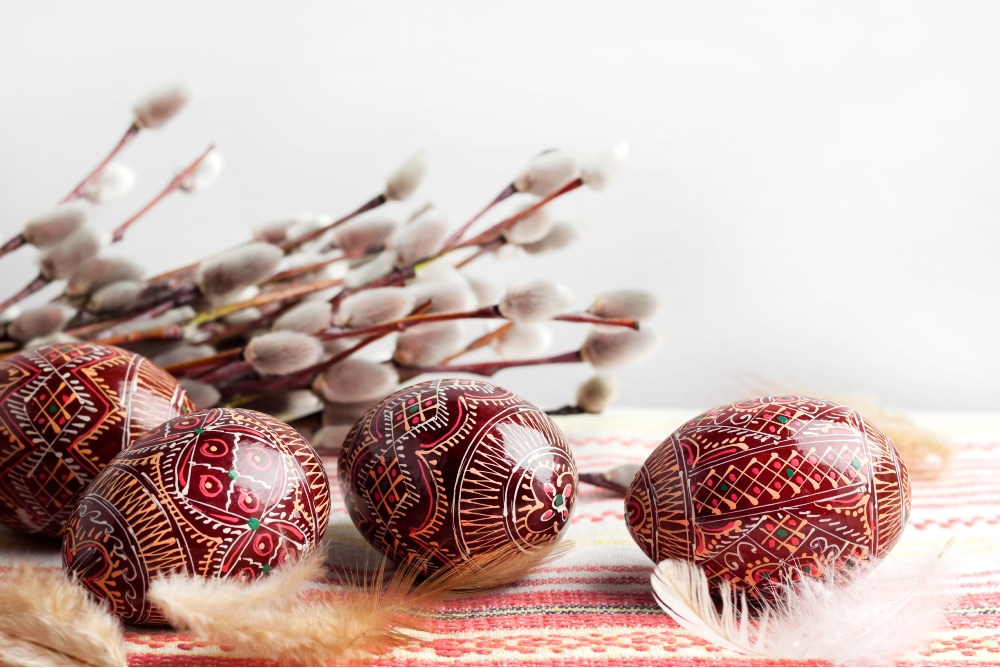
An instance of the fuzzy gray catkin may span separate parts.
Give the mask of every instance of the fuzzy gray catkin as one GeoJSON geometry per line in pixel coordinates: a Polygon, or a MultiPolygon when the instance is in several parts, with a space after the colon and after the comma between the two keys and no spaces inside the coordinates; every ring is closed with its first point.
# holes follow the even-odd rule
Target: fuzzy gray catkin
{"type": "Polygon", "coordinates": [[[460,312],[474,309],[478,304],[477,296],[467,284],[460,284],[440,282],[438,283],[413,283],[409,287],[415,298],[415,304],[424,304],[430,302],[431,306],[427,309],[426,313],[437,313],[460,312]]]}
{"type": "Polygon", "coordinates": [[[350,357],[325,370],[317,376],[313,383],[313,390],[326,401],[338,403],[351,403],[379,399],[391,393],[399,381],[398,373],[392,365],[376,363],[354,357],[350,357]]]}
{"type": "Polygon", "coordinates": [[[413,193],[422,181],[428,168],[428,156],[426,150],[419,150],[408,157],[387,179],[386,187],[383,193],[386,199],[391,201],[405,200],[413,193]]]}
{"type": "Polygon", "coordinates": [[[288,331],[266,333],[253,338],[244,350],[244,357],[260,375],[286,375],[300,371],[318,363],[323,353],[323,348],[320,341],[306,334],[288,331]]]}
{"type": "Polygon", "coordinates": [[[516,322],[506,329],[490,342],[493,349],[503,358],[509,359],[524,358],[540,354],[548,348],[552,341],[552,332],[544,323],[536,323],[516,322]]]}
{"type": "Polygon", "coordinates": [[[117,163],[109,163],[101,171],[94,181],[88,185],[86,195],[87,199],[96,204],[104,204],[118,199],[128,194],[135,182],[135,174],[131,169],[117,163]]]}
{"type": "Polygon", "coordinates": [[[25,224],[22,233],[26,242],[40,248],[46,248],[63,240],[83,226],[89,218],[91,209],[86,203],[77,200],[61,204],[40,215],[33,218],[25,224]]]}
{"type": "Polygon", "coordinates": [[[499,303],[500,314],[514,322],[536,322],[551,319],[571,306],[574,299],[573,293],[567,288],[544,279],[536,279],[511,285],[499,303]]]}
{"type": "Polygon", "coordinates": [[[219,296],[228,294],[263,281],[273,274],[284,254],[277,246],[263,242],[255,242],[228,251],[202,262],[196,273],[196,284],[206,296],[219,296]]]}
{"type": "Polygon", "coordinates": [[[187,393],[189,398],[195,405],[196,410],[204,410],[216,406],[221,399],[221,395],[218,389],[211,385],[204,383],[192,378],[185,377],[178,381],[187,393]]]}
{"type": "Polygon", "coordinates": [[[595,329],[590,332],[580,351],[582,358],[596,369],[610,368],[630,363],[640,359],[651,351],[657,342],[657,336],[650,328],[644,328],[638,331],[624,328],[617,328],[613,331],[606,328],[595,329]]]}
{"type": "Polygon", "coordinates": [[[193,95],[193,88],[188,83],[177,83],[153,91],[135,103],[133,110],[134,123],[141,128],[158,128],[162,126],[175,116],[187,103],[193,95]]]}
{"type": "Polygon", "coordinates": [[[350,252],[369,249],[375,249],[381,247],[397,228],[399,224],[395,217],[376,211],[369,215],[361,216],[334,230],[333,237],[337,247],[346,252],[350,252]]]}
{"type": "Polygon", "coordinates": [[[654,316],[658,308],[658,300],[654,295],[646,291],[637,289],[620,289],[602,293],[597,296],[589,310],[592,314],[606,318],[621,318],[638,320],[642,321],[654,316]]]}
{"type": "Polygon", "coordinates": [[[121,280],[109,284],[101,288],[92,294],[87,303],[87,310],[93,312],[111,312],[123,310],[135,304],[145,287],[143,283],[132,280],[121,280]]]}
{"type": "Polygon", "coordinates": [[[462,326],[458,321],[445,321],[414,326],[399,334],[396,343],[393,359],[401,364],[413,366],[426,366],[439,363],[447,357],[462,350],[465,344],[465,338],[462,326]]]}
{"type": "Polygon", "coordinates": [[[570,221],[556,221],[546,235],[537,241],[520,245],[528,254],[540,254],[560,250],[579,240],[583,233],[583,225],[570,221]]]}
{"type": "Polygon", "coordinates": [[[387,242],[386,246],[396,252],[396,267],[404,267],[411,266],[434,255],[442,249],[449,232],[448,224],[442,213],[437,208],[431,208],[406,225],[400,226],[387,242]]]}
{"type": "Polygon", "coordinates": [[[363,291],[345,298],[340,305],[334,322],[339,327],[362,328],[405,317],[413,310],[415,303],[413,292],[406,288],[382,287],[363,291]]]}
{"type": "Polygon", "coordinates": [[[618,178],[629,152],[628,142],[622,141],[611,149],[586,162],[582,166],[580,178],[592,190],[601,191],[613,184],[618,178]]]}
{"type": "Polygon", "coordinates": [[[85,226],[77,230],[47,250],[39,260],[40,274],[50,280],[55,280],[67,278],[86,262],[97,255],[106,240],[106,236],[91,228],[85,226]]]}
{"type": "Polygon", "coordinates": [[[592,377],[579,386],[576,398],[576,405],[586,413],[601,413],[613,402],[618,393],[618,385],[614,378],[603,373],[592,377]]]}
{"type": "Polygon", "coordinates": [[[142,267],[129,258],[112,256],[114,257],[95,257],[87,261],[75,270],[69,278],[65,291],[68,296],[80,296],[88,294],[117,281],[139,279],[143,273],[142,267]]]}
{"type": "Polygon", "coordinates": [[[332,307],[329,302],[307,301],[297,305],[282,315],[274,322],[272,329],[276,331],[294,331],[309,334],[317,334],[330,327],[332,316],[332,307]]]}
{"type": "Polygon", "coordinates": [[[518,192],[530,193],[540,197],[545,197],[555,192],[572,181],[580,177],[581,169],[579,162],[571,155],[564,151],[556,149],[551,151],[547,151],[533,158],[512,184],[518,192]]]}
{"type": "Polygon", "coordinates": [[[24,342],[57,332],[69,318],[72,311],[61,304],[49,304],[42,306],[28,309],[15,318],[8,326],[7,331],[9,337],[17,341],[24,342]]]}

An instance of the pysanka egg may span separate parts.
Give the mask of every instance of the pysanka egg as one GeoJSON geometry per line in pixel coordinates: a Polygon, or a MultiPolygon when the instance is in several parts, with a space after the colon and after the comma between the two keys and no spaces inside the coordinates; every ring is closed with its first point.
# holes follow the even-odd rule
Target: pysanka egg
{"type": "Polygon", "coordinates": [[[118,348],[88,343],[59,343],[22,351],[0,361],[0,523],[19,531],[47,537],[60,536],[78,500],[110,460],[146,432],[165,421],[195,409],[174,377],[141,356],[118,348]]]}
{"type": "Polygon", "coordinates": [[[163,624],[163,613],[146,599],[150,580],[180,571],[196,576],[253,580],[311,552],[320,543],[329,519],[330,497],[327,475],[317,453],[291,427],[265,414],[241,409],[214,408],[173,419],[151,431],[113,459],[87,491],[67,526],[63,546],[63,567],[125,622],[139,624],[163,624]]]}
{"type": "Polygon", "coordinates": [[[854,410],[828,401],[798,396],[777,396],[756,398],[715,408],[687,422],[657,447],[634,478],[625,500],[626,518],[634,540],[650,558],[688,560],[700,565],[711,582],[729,581],[752,598],[772,598],[772,586],[803,575],[817,577],[848,562],[884,556],[898,540],[911,507],[907,470],[888,437],[854,410]]]}
{"type": "Polygon", "coordinates": [[[486,382],[464,379],[441,379],[424,382],[403,389],[371,409],[347,434],[340,454],[338,474],[348,511],[359,530],[373,546],[395,559],[411,557],[426,561],[425,572],[516,546],[525,551],[556,541],[569,523],[578,484],[576,466],[563,434],[545,413],[512,392],[486,382]]]}

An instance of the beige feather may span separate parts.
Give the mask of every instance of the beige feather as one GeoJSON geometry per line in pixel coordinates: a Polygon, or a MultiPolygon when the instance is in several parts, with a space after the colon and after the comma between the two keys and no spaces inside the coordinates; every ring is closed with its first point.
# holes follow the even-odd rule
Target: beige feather
{"type": "Polygon", "coordinates": [[[90,598],[86,591],[59,571],[42,570],[25,563],[19,563],[0,582],[0,665],[66,665],[127,666],[120,623],[99,604],[90,598]]]}
{"type": "Polygon", "coordinates": [[[780,659],[824,661],[836,665],[879,665],[925,643],[930,632],[944,623],[944,610],[954,597],[954,590],[947,587],[941,564],[955,539],[951,540],[941,549],[917,559],[891,556],[881,561],[874,560],[856,565],[847,577],[843,571],[819,579],[805,576],[783,590],[777,602],[752,612],[745,596],[724,579],[714,593],[701,567],[683,560],[666,560],[658,564],[651,578],[655,600],[680,626],[721,647],[741,653],[780,659]],[[721,611],[715,600],[721,599],[721,611]]]}
{"type": "Polygon", "coordinates": [[[268,657],[282,663],[317,665],[359,661],[410,641],[412,631],[427,628],[427,606],[466,591],[479,591],[509,583],[525,575],[530,569],[559,557],[570,547],[566,543],[523,553],[514,546],[438,572],[416,584],[424,564],[408,560],[387,577],[386,560],[371,573],[346,580],[339,587],[305,591],[308,580],[318,574],[319,556],[303,566],[276,571],[271,577],[248,584],[233,580],[206,580],[179,575],[153,582],[149,596],[164,612],[170,623],[212,643],[231,645],[250,655],[268,657]]]}

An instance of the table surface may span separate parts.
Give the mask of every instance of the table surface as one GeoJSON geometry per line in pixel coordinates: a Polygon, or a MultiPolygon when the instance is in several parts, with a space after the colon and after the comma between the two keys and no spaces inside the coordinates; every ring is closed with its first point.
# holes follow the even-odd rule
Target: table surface
{"type": "MultiPolygon", "coordinates": [[[[622,498],[588,485],[582,485],[568,537],[575,544],[568,554],[513,585],[490,594],[448,602],[438,609],[432,632],[418,633],[414,642],[376,660],[385,665],[737,665],[773,663],[718,648],[677,626],[654,602],[648,581],[653,565],[632,541],[625,527],[622,498]]],[[[949,627],[936,632],[927,648],[898,659],[901,664],[967,665],[1000,663],[1000,484],[1000,414],[917,413],[918,423],[948,437],[955,454],[950,473],[937,479],[915,478],[912,483],[912,516],[896,551],[903,554],[924,552],[957,536],[953,555],[962,566],[954,583],[960,595],[947,617],[949,627]]],[[[618,409],[599,416],[566,416],[558,419],[571,444],[580,471],[602,471],[624,462],[641,462],[663,438],[698,411],[618,409]]],[[[265,658],[247,656],[236,649],[211,645],[174,631],[130,628],[126,635],[129,665],[251,665],[271,663],[265,658]]],[[[26,559],[43,567],[59,567],[59,547],[27,539],[0,528],[0,564],[26,559]]],[[[328,540],[349,550],[367,549],[350,521],[334,484],[335,495],[328,540]]],[[[335,473],[334,461],[327,461],[329,472],[335,473]]]]}

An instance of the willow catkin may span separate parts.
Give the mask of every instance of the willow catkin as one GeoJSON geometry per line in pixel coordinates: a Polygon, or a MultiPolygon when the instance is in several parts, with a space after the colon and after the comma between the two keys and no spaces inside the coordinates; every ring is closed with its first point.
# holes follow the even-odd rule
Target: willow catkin
{"type": "Polygon", "coordinates": [[[407,288],[383,287],[359,292],[344,299],[335,318],[335,324],[340,327],[362,328],[376,325],[401,318],[409,314],[414,309],[415,299],[413,292],[407,288]]]}
{"type": "Polygon", "coordinates": [[[274,322],[272,329],[276,331],[292,331],[310,334],[317,334],[330,327],[332,316],[332,307],[330,303],[325,301],[304,301],[283,314],[274,322]]]}
{"type": "Polygon", "coordinates": [[[87,199],[96,204],[104,204],[118,199],[128,194],[133,186],[136,178],[134,172],[126,166],[112,162],[105,166],[94,181],[89,184],[86,194],[87,199]]]}
{"type": "Polygon", "coordinates": [[[569,308],[574,300],[573,293],[565,287],[544,279],[536,279],[512,284],[498,304],[500,312],[504,317],[516,322],[536,322],[550,319],[569,308]]]}
{"type": "Polygon", "coordinates": [[[312,388],[326,401],[337,403],[353,403],[382,398],[392,392],[399,381],[398,373],[392,365],[372,362],[354,357],[350,357],[324,370],[315,378],[312,388]]]}
{"type": "Polygon", "coordinates": [[[544,323],[533,323],[517,322],[506,328],[489,343],[501,358],[512,359],[525,358],[541,354],[550,346],[553,338],[551,330],[544,323]]]}
{"type": "Polygon", "coordinates": [[[394,234],[388,239],[386,246],[396,252],[396,265],[401,268],[413,265],[438,253],[443,247],[449,233],[448,222],[438,208],[431,208],[409,223],[398,228],[394,234]]]}
{"type": "Polygon", "coordinates": [[[322,343],[315,338],[303,333],[288,331],[279,331],[262,334],[253,338],[244,350],[244,357],[260,375],[287,375],[305,369],[318,363],[323,353],[322,343]]]}
{"type": "Polygon", "coordinates": [[[582,358],[596,369],[612,368],[639,360],[653,349],[657,342],[657,336],[650,328],[644,328],[638,331],[624,328],[609,329],[605,328],[595,328],[590,332],[580,351],[582,358]]]}
{"type": "Polygon", "coordinates": [[[378,211],[374,211],[349,222],[333,231],[333,238],[338,248],[346,252],[351,252],[378,248],[384,245],[386,241],[395,231],[400,224],[396,217],[378,211]]]}
{"type": "Polygon", "coordinates": [[[284,255],[281,249],[271,243],[255,242],[225,252],[202,262],[197,271],[195,280],[202,293],[208,296],[223,296],[263,281],[272,275],[284,255]]]}
{"type": "Polygon", "coordinates": [[[618,318],[631,319],[643,321],[653,317],[658,309],[659,304],[656,296],[647,291],[638,289],[621,289],[602,293],[597,296],[589,310],[592,314],[606,318],[618,318]]]}
{"type": "Polygon", "coordinates": [[[571,221],[556,221],[546,235],[537,241],[521,245],[522,249],[530,254],[540,254],[563,249],[580,239],[584,232],[584,225],[571,221]]]}
{"type": "Polygon", "coordinates": [[[135,304],[145,288],[143,283],[132,280],[120,280],[104,286],[92,294],[87,303],[87,310],[95,313],[104,312],[111,312],[123,310],[135,304]]]}
{"type": "Polygon", "coordinates": [[[159,128],[173,118],[187,103],[193,95],[193,89],[190,84],[181,82],[155,90],[137,101],[133,108],[134,123],[141,128],[159,128]]]}
{"type": "Polygon", "coordinates": [[[49,304],[25,310],[8,325],[7,332],[9,337],[17,341],[25,342],[57,332],[71,316],[74,311],[61,304],[49,304]]]}
{"type": "Polygon", "coordinates": [[[407,158],[387,179],[386,187],[383,194],[387,200],[405,200],[413,193],[423,180],[429,164],[427,151],[419,150],[407,158]]]}
{"type": "Polygon", "coordinates": [[[586,413],[601,413],[613,402],[618,393],[618,382],[612,377],[604,374],[600,374],[592,377],[578,387],[576,399],[576,405],[586,413]]]}
{"type": "Polygon", "coordinates": [[[137,280],[143,275],[143,268],[130,258],[116,256],[110,257],[95,257],[85,262],[71,274],[64,292],[70,296],[79,296],[86,295],[117,281],[126,280],[137,280]]]}
{"type": "Polygon", "coordinates": [[[40,274],[50,280],[57,280],[67,278],[86,262],[97,255],[107,240],[107,236],[87,226],[78,229],[58,243],[48,248],[39,260],[40,274]]]}
{"type": "Polygon", "coordinates": [[[463,349],[466,342],[463,328],[458,321],[443,321],[414,326],[399,334],[397,339],[393,359],[401,364],[413,366],[426,366],[436,364],[463,349]]]}
{"type": "Polygon", "coordinates": [[[596,191],[604,190],[615,182],[618,178],[629,152],[628,142],[622,141],[611,149],[584,163],[581,170],[581,179],[587,186],[596,191]]]}
{"type": "Polygon", "coordinates": [[[78,230],[86,223],[90,216],[91,208],[84,202],[77,200],[58,205],[44,213],[29,220],[24,226],[22,233],[26,242],[40,248],[46,248],[60,242],[78,230]]]}
{"type": "Polygon", "coordinates": [[[546,197],[581,176],[581,167],[576,158],[564,151],[556,149],[551,151],[547,151],[533,158],[513,183],[515,189],[519,192],[530,193],[539,197],[546,197]]]}

